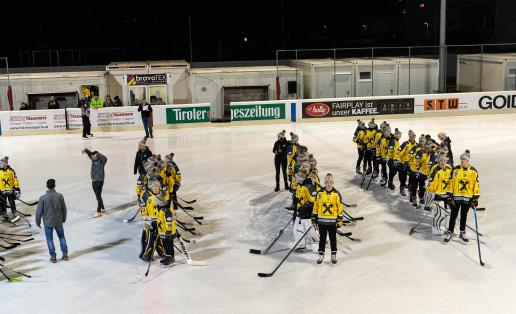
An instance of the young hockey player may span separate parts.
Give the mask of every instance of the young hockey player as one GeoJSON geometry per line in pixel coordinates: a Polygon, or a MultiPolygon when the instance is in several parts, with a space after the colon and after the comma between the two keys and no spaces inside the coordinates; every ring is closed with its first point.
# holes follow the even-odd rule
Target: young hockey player
{"type": "Polygon", "coordinates": [[[299,137],[296,133],[290,132],[291,140],[290,139],[290,144],[288,148],[287,159],[287,175],[290,182],[292,182],[292,178],[294,174],[294,166],[297,156],[299,141],[299,137]]]}
{"type": "Polygon", "coordinates": [[[334,181],[332,174],[327,174],[325,178],[325,187],[317,194],[312,213],[312,221],[313,227],[319,229],[319,256],[316,264],[321,264],[324,258],[324,255],[327,235],[329,236],[331,249],[331,262],[336,265],[337,261],[336,256],[337,250],[336,229],[341,227],[343,224],[343,213],[341,200],[339,194],[333,189],[334,181]]]}
{"type": "Polygon", "coordinates": [[[281,131],[283,132],[278,133],[278,138],[273,147],[272,152],[275,154],[274,161],[276,173],[275,179],[276,181],[276,186],[274,191],[278,192],[280,188],[279,180],[280,178],[280,169],[283,173],[283,178],[285,190],[289,190],[289,186],[287,176],[287,160],[288,148],[289,144],[285,136],[285,130],[281,131]]]}
{"type": "Polygon", "coordinates": [[[176,235],[176,224],[174,212],[174,206],[169,201],[167,194],[163,192],[155,195],[152,200],[150,206],[154,206],[157,213],[157,228],[159,239],[159,244],[161,247],[163,257],[160,261],[160,264],[165,267],[170,265],[175,262],[173,240],[176,235]]]}
{"type": "Polygon", "coordinates": [[[447,193],[449,190],[449,180],[451,175],[452,169],[450,165],[447,162],[446,154],[440,154],[439,159],[439,163],[432,168],[425,194],[425,200],[426,206],[431,206],[432,207],[433,213],[433,222],[432,226],[433,234],[437,236],[441,235],[441,224],[445,217],[445,216],[440,206],[432,206],[431,205],[432,202],[438,202],[442,201],[447,202],[446,198],[448,197],[447,193]]]}
{"type": "Polygon", "coordinates": [[[11,210],[13,218],[11,220],[12,224],[20,219],[16,209],[15,199],[19,198],[21,194],[19,183],[15,172],[8,164],[9,159],[7,156],[0,160],[0,214],[4,220],[9,221],[6,208],[8,203],[11,210]]]}
{"type": "MultiPolygon", "coordinates": [[[[311,217],[315,198],[320,188],[317,184],[315,175],[311,174],[307,177],[305,172],[300,172],[298,175],[298,186],[296,192],[296,204],[297,208],[295,212],[293,229],[295,242],[297,242],[310,226],[311,222],[311,217]]],[[[307,245],[311,246],[312,252],[317,252],[318,248],[314,240],[317,236],[315,230],[313,230],[304,238],[304,242],[300,243],[296,249],[301,250],[305,249],[307,245]]]]}
{"type": "Polygon", "coordinates": [[[399,159],[398,172],[399,170],[400,191],[400,195],[406,196],[405,190],[407,182],[407,178],[409,167],[409,153],[416,144],[415,140],[416,134],[410,129],[408,133],[409,135],[409,140],[404,142],[400,145],[398,149],[399,159]]]}
{"type": "Polygon", "coordinates": [[[445,242],[450,241],[454,231],[455,224],[459,211],[461,212],[460,223],[460,239],[465,242],[469,241],[466,236],[465,230],[466,226],[467,214],[470,207],[476,208],[478,205],[478,200],[480,196],[480,191],[478,173],[474,167],[470,165],[470,153],[468,149],[467,151],[460,155],[460,165],[456,166],[453,170],[450,182],[449,200],[451,207],[451,212],[448,230],[446,235],[445,242]]]}
{"type": "Polygon", "coordinates": [[[398,172],[399,162],[399,140],[403,134],[396,127],[394,134],[390,136],[388,141],[387,158],[387,163],[389,168],[388,187],[392,190],[396,189],[393,183],[393,179],[398,172]]]}
{"type": "Polygon", "coordinates": [[[387,124],[384,120],[380,125],[380,127],[377,131],[373,140],[371,144],[373,150],[372,153],[374,171],[373,174],[373,178],[377,177],[379,173],[379,166],[381,162],[381,154],[379,148],[380,143],[383,136],[383,131],[384,131],[387,124]]]}
{"type": "Polygon", "coordinates": [[[381,180],[380,182],[382,186],[385,186],[387,182],[387,162],[388,144],[389,140],[391,137],[391,130],[389,126],[385,126],[383,133],[383,136],[379,143],[377,147],[377,157],[379,152],[380,156],[379,163],[381,164],[382,168],[381,176],[381,180]]]}
{"type": "Polygon", "coordinates": [[[454,163],[453,162],[453,154],[451,148],[451,140],[447,135],[445,132],[439,132],[438,135],[439,140],[441,140],[441,145],[442,145],[446,146],[447,150],[447,154],[448,162],[453,168],[454,163]]]}
{"type": "MultiPolygon", "coordinates": [[[[353,142],[356,143],[358,153],[358,157],[356,165],[356,173],[362,175],[362,173],[360,169],[360,166],[364,158],[365,147],[364,144],[363,140],[365,129],[365,123],[359,119],[358,121],[357,119],[358,125],[358,126],[354,133],[353,138],[353,142]]],[[[365,160],[363,166],[365,172],[366,165],[365,160]]]]}
{"type": "Polygon", "coordinates": [[[366,129],[363,138],[365,148],[364,155],[365,163],[367,166],[367,170],[365,171],[365,175],[371,174],[373,168],[373,164],[375,163],[374,159],[375,147],[373,144],[377,131],[377,126],[375,123],[373,118],[368,124],[368,129],[366,129]]]}
{"type": "Polygon", "coordinates": [[[163,191],[162,184],[153,178],[149,183],[149,189],[146,189],[142,196],[141,215],[145,221],[144,228],[142,232],[142,237],[141,241],[142,245],[142,249],[139,256],[143,261],[148,261],[153,258],[154,252],[156,249],[159,255],[163,256],[163,248],[161,243],[155,243],[158,239],[158,224],[159,206],[167,206],[168,200],[167,194],[163,191]]]}
{"type": "Polygon", "coordinates": [[[419,139],[419,143],[413,147],[410,151],[408,155],[409,173],[409,182],[410,202],[415,206],[417,206],[417,193],[418,183],[417,176],[419,172],[420,165],[420,161],[422,157],[422,151],[426,144],[426,140],[424,136],[425,135],[421,135],[419,139]],[[416,156],[420,156],[417,158],[416,160],[416,156]]]}

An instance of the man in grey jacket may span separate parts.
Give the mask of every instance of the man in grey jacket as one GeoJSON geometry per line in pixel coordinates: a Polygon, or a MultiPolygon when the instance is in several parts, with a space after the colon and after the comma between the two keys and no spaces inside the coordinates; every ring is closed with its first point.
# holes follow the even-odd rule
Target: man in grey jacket
{"type": "Polygon", "coordinates": [[[96,151],[92,152],[86,148],[82,150],[82,154],[86,153],[92,162],[90,174],[91,174],[92,184],[93,190],[95,194],[98,204],[96,213],[93,218],[96,218],[101,216],[107,214],[103,202],[101,194],[104,182],[105,173],[104,170],[105,165],[107,162],[107,157],[96,151]]]}
{"type": "Polygon", "coordinates": [[[53,264],[57,262],[55,248],[53,241],[53,230],[55,229],[59,239],[61,251],[63,255],[62,260],[68,261],[68,250],[64,232],[63,224],[66,220],[67,210],[64,200],[63,195],[55,191],[55,180],[50,178],[47,182],[47,190],[46,194],[40,197],[38,203],[36,214],[36,225],[41,228],[41,221],[43,217],[44,226],[48,249],[51,257],[50,260],[53,264]]]}

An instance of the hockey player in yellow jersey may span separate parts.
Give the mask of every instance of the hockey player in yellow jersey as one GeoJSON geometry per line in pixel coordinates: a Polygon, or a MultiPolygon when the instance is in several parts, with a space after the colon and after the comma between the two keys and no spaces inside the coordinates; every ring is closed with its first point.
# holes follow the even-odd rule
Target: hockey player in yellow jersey
{"type": "Polygon", "coordinates": [[[438,163],[433,167],[429,176],[425,194],[425,205],[431,207],[433,214],[433,223],[432,228],[433,234],[437,236],[441,235],[441,224],[445,217],[445,215],[441,207],[436,205],[432,205],[432,201],[437,203],[441,201],[447,202],[448,192],[450,189],[449,181],[452,171],[452,167],[447,162],[447,152],[444,152],[444,154],[440,154],[438,158],[438,163]]]}
{"type": "Polygon", "coordinates": [[[9,219],[6,209],[8,203],[12,213],[13,217],[11,221],[13,223],[20,219],[18,215],[16,210],[15,199],[19,198],[21,194],[20,189],[19,182],[13,169],[9,167],[7,162],[8,158],[6,157],[0,160],[0,214],[4,220],[8,221],[9,219]]]}
{"type": "Polygon", "coordinates": [[[358,125],[358,126],[355,131],[353,137],[353,142],[357,144],[356,145],[358,153],[358,158],[356,164],[356,173],[361,175],[362,173],[361,168],[360,170],[362,161],[364,161],[363,167],[365,172],[366,164],[364,158],[365,147],[364,143],[365,123],[359,119],[358,121],[357,119],[358,125]]]}
{"type": "Polygon", "coordinates": [[[410,151],[408,155],[409,173],[409,180],[410,202],[415,206],[417,206],[417,195],[418,183],[417,176],[419,172],[420,165],[423,154],[423,150],[426,144],[426,140],[424,135],[421,135],[419,139],[419,143],[413,147],[410,151]]]}
{"type": "Polygon", "coordinates": [[[148,261],[153,258],[154,252],[157,248],[161,256],[162,254],[161,245],[157,243],[158,233],[157,223],[158,217],[158,207],[156,203],[156,195],[163,194],[161,183],[156,180],[151,180],[149,184],[150,189],[145,191],[141,199],[145,199],[145,203],[141,205],[141,215],[145,221],[144,228],[142,232],[142,249],[140,253],[140,258],[144,261],[148,261]]]}
{"type": "Polygon", "coordinates": [[[465,242],[469,241],[466,236],[465,232],[467,216],[470,207],[476,208],[478,205],[478,200],[480,196],[480,191],[478,173],[474,167],[470,165],[470,153],[468,149],[467,151],[460,155],[460,165],[454,167],[450,181],[450,190],[449,195],[450,199],[451,211],[449,225],[445,242],[449,241],[453,235],[456,219],[460,210],[460,239],[465,242]]]}
{"type": "MultiPolygon", "coordinates": [[[[312,173],[307,176],[305,172],[298,173],[298,186],[296,192],[296,208],[294,216],[294,224],[293,229],[295,244],[311,225],[311,217],[315,198],[320,188],[316,182],[318,178],[312,173]]],[[[298,244],[297,250],[302,250],[309,246],[310,246],[313,252],[317,252],[318,248],[316,243],[318,238],[315,230],[313,228],[305,237],[303,242],[298,244]]]]}
{"type": "Polygon", "coordinates": [[[409,153],[416,144],[415,140],[416,134],[410,129],[408,133],[409,137],[409,140],[404,142],[400,145],[398,149],[399,161],[398,167],[400,186],[400,195],[406,196],[405,190],[407,182],[407,177],[409,169],[409,153]]]}
{"type": "Polygon", "coordinates": [[[327,235],[329,236],[331,249],[331,261],[334,265],[337,261],[336,256],[337,249],[336,230],[343,225],[343,213],[341,200],[339,195],[333,187],[334,185],[334,179],[331,174],[327,174],[325,178],[325,186],[317,195],[314,204],[312,214],[312,222],[314,226],[319,229],[319,257],[316,263],[321,264],[324,258],[324,255],[327,235]]]}
{"type": "Polygon", "coordinates": [[[173,204],[175,209],[177,209],[177,193],[181,185],[182,178],[181,173],[177,164],[174,160],[174,153],[169,153],[171,154],[166,155],[164,160],[166,165],[162,171],[162,177],[170,179],[164,179],[169,181],[173,180],[173,187],[170,193],[170,199],[173,204]]]}
{"type": "Polygon", "coordinates": [[[372,152],[373,166],[373,178],[377,177],[379,173],[379,166],[381,158],[381,156],[380,152],[378,148],[380,142],[383,136],[383,132],[388,124],[384,121],[380,124],[380,128],[376,130],[376,133],[371,143],[372,152]]]}
{"type": "Polygon", "coordinates": [[[391,137],[391,130],[389,126],[386,126],[383,132],[383,136],[380,141],[377,147],[377,155],[378,157],[378,152],[380,157],[379,162],[382,167],[380,184],[384,187],[387,183],[387,162],[388,146],[389,140],[391,137]]]}
{"type": "Polygon", "coordinates": [[[290,144],[288,148],[287,159],[287,175],[290,183],[294,174],[294,168],[295,162],[297,155],[297,150],[299,143],[299,136],[293,132],[290,132],[290,138],[291,136],[290,144]]]}
{"type": "Polygon", "coordinates": [[[388,140],[387,159],[387,163],[389,168],[388,187],[392,190],[396,189],[393,183],[394,178],[398,172],[399,158],[399,150],[398,152],[399,144],[399,140],[403,134],[396,127],[394,134],[392,134],[388,140]]]}
{"type": "Polygon", "coordinates": [[[373,118],[368,124],[368,128],[364,131],[363,141],[365,150],[364,151],[364,157],[366,166],[366,170],[365,175],[371,174],[373,169],[373,152],[376,150],[373,148],[373,144],[377,131],[377,126],[375,123],[373,118]]]}
{"type": "Polygon", "coordinates": [[[161,266],[167,267],[175,261],[174,256],[174,250],[173,241],[176,235],[176,224],[174,212],[174,207],[172,203],[168,201],[166,193],[162,192],[154,196],[151,206],[155,206],[157,214],[157,228],[159,239],[158,245],[161,245],[164,255],[160,262],[161,266]]]}

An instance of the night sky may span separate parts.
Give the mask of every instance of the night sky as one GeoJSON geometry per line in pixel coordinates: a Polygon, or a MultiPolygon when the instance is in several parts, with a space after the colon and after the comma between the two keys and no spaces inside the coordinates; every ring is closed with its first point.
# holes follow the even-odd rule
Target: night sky
{"type": "MultiPolygon", "coordinates": [[[[439,0],[398,0],[326,1],[261,0],[257,1],[221,1],[197,2],[195,6],[176,1],[170,1],[159,4],[155,1],[142,1],[137,4],[98,2],[79,2],[66,6],[59,6],[50,2],[41,2],[29,5],[19,2],[2,5],[12,14],[4,14],[0,32],[0,56],[8,56],[12,66],[32,66],[34,60],[37,66],[57,65],[56,53],[48,50],[60,50],[60,65],[103,64],[119,60],[184,59],[191,62],[189,34],[189,16],[191,20],[193,61],[274,60],[276,49],[285,49],[421,45],[433,45],[438,43],[439,0]],[[337,3],[345,8],[337,10],[337,3]],[[103,52],[92,52],[99,49],[103,52]]],[[[448,0],[448,44],[466,43],[504,42],[513,39],[514,28],[508,35],[496,30],[496,15],[501,3],[511,1],[463,0],[448,0]]]]}

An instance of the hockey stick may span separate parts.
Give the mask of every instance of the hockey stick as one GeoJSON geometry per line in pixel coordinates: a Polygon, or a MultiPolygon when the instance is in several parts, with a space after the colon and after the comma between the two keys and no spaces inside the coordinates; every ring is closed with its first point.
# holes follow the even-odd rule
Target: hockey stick
{"type": "Polygon", "coordinates": [[[351,240],[352,241],[361,242],[361,239],[357,238],[355,238],[351,237],[352,233],[351,232],[347,232],[345,233],[339,230],[337,230],[337,234],[340,236],[346,237],[347,238],[351,240]]]}
{"type": "MultiPolygon", "coordinates": [[[[22,215],[18,217],[21,217],[29,226],[29,228],[32,228],[32,226],[28,220],[27,220],[23,214],[20,214],[22,215]]],[[[21,213],[17,210],[15,211],[19,214],[21,213]]]]}
{"type": "Polygon", "coordinates": [[[124,219],[123,222],[126,223],[130,223],[134,221],[140,211],[139,207],[138,209],[134,215],[130,218],[128,219],[124,219]]]}
{"type": "Polygon", "coordinates": [[[474,206],[473,208],[474,212],[475,226],[476,228],[477,242],[479,257],[479,261],[481,266],[484,266],[484,262],[482,260],[480,247],[479,234],[478,230],[477,215],[477,210],[474,206]]]}
{"type": "Polygon", "coordinates": [[[341,202],[344,206],[352,208],[353,207],[357,207],[357,204],[347,204],[343,202],[341,202]]]}
{"type": "Polygon", "coordinates": [[[294,250],[301,241],[303,239],[304,239],[307,234],[312,230],[312,226],[310,226],[292,247],[285,257],[282,260],[271,273],[258,273],[258,276],[261,277],[270,277],[274,275],[274,274],[294,250]]]}
{"type": "Polygon", "coordinates": [[[360,183],[360,188],[363,188],[364,183],[367,175],[366,176],[366,172],[364,172],[361,184],[360,183]]]}
{"type": "Polygon", "coordinates": [[[0,269],[0,272],[10,283],[12,279],[8,276],[6,275],[4,271],[0,269]]]}
{"type": "Polygon", "coordinates": [[[5,235],[12,236],[14,236],[27,237],[35,235],[31,233],[27,234],[22,234],[8,233],[0,232],[0,236],[5,235]]]}
{"type": "Polygon", "coordinates": [[[24,242],[22,243],[28,242],[34,240],[34,238],[24,239],[26,240],[20,240],[6,237],[0,236],[0,239],[13,241],[20,242],[24,242]]]}
{"type": "MultiPolygon", "coordinates": [[[[149,273],[151,264],[152,259],[153,261],[153,256],[150,256],[149,258],[148,265],[145,275],[145,277],[147,277],[149,273]]],[[[156,251],[156,246],[158,241],[157,237],[154,242],[153,247],[152,255],[154,255],[155,249],[156,251]]]]}
{"type": "Polygon", "coordinates": [[[35,201],[35,202],[28,203],[19,198],[17,199],[15,199],[29,206],[33,206],[38,204],[39,201],[35,201]]]}
{"type": "Polygon", "coordinates": [[[416,229],[422,222],[432,211],[428,211],[424,217],[419,220],[417,224],[413,227],[411,229],[409,232],[409,235],[412,235],[415,231],[416,229]]]}
{"type": "Polygon", "coordinates": [[[32,278],[32,276],[26,274],[15,270],[9,267],[2,264],[0,264],[0,268],[1,267],[10,271],[18,274],[28,278],[32,278]]]}
{"type": "Polygon", "coordinates": [[[6,250],[9,250],[14,248],[20,245],[20,243],[11,243],[4,241],[5,242],[9,244],[9,246],[5,246],[0,244],[0,248],[1,247],[6,250]]]}
{"type": "Polygon", "coordinates": [[[192,235],[196,235],[195,231],[194,233],[195,228],[189,228],[187,227],[182,223],[177,220],[176,219],[177,226],[185,231],[186,231],[192,234],[192,235]]]}
{"type": "Polygon", "coordinates": [[[284,230],[291,224],[289,223],[293,223],[293,219],[292,219],[288,221],[288,222],[278,233],[276,237],[271,241],[265,250],[251,249],[250,248],[250,253],[253,254],[267,254],[268,252],[272,247],[279,239],[284,232],[284,230]]]}
{"type": "Polygon", "coordinates": [[[20,211],[17,211],[18,213],[26,217],[31,217],[32,215],[31,214],[27,214],[20,211]]]}
{"type": "Polygon", "coordinates": [[[182,252],[189,265],[194,266],[207,266],[207,263],[203,261],[196,261],[192,260],[187,250],[184,241],[180,238],[182,237],[178,237],[178,241],[182,249],[182,252]]]}
{"type": "Polygon", "coordinates": [[[373,178],[374,170],[372,175],[371,173],[371,176],[367,185],[366,189],[365,190],[367,191],[369,189],[371,182],[373,178]]]}
{"type": "Polygon", "coordinates": [[[204,219],[204,217],[200,216],[201,217],[196,217],[187,212],[187,211],[178,204],[180,209],[181,209],[190,217],[196,222],[200,225],[202,225],[202,221],[199,221],[204,219]]]}
{"type": "Polygon", "coordinates": [[[180,204],[176,202],[173,203],[178,206],[180,208],[184,210],[193,210],[194,208],[190,206],[183,206],[180,204]]]}
{"type": "Polygon", "coordinates": [[[347,218],[352,221],[357,221],[364,220],[364,217],[360,216],[361,217],[354,217],[352,216],[344,210],[343,209],[343,213],[346,217],[347,218]]]}
{"type": "Polygon", "coordinates": [[[187,201],[178,196],[176,197],[181,200],[183,202],[189,204],[195,203],[196,201],[196,199],[195,199],[191,201],[187,201]]]}
{"type": "MultiPolygon", "coordinates": [[[[437,203],[433,203],[435,204],[443,210],[449,215],[450,215],[450,212],[445,208],[437,203]]],[[[466,227],[472,231],[475,232],[477,232],[477,230],[476,230],[470,226],[466,224],[466,227]]],[[[478,233],[479,236],[483,236],[483,234],[482,233],[478,233]]]]}

